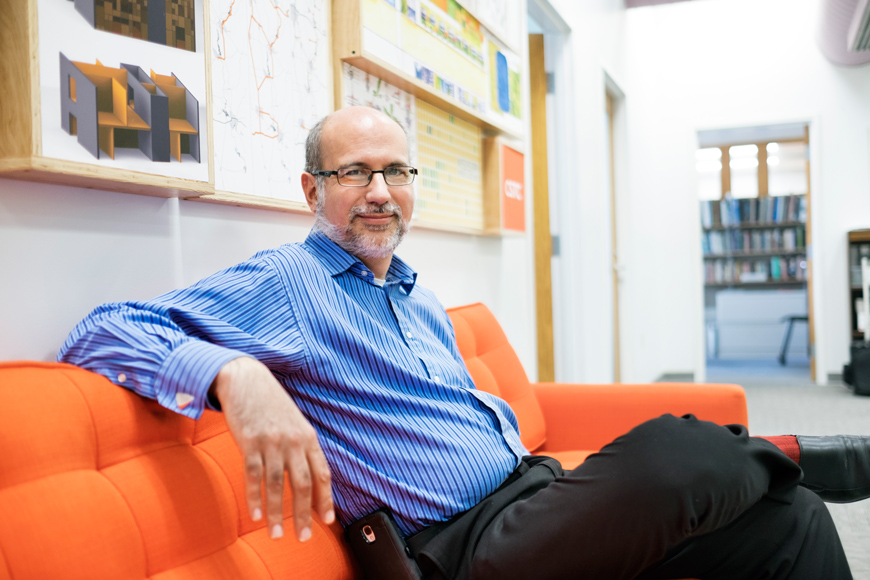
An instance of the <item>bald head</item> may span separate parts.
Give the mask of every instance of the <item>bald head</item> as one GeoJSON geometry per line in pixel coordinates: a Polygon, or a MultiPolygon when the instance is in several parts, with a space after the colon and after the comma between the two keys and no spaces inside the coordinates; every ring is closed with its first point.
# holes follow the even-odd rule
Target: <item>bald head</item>
{"type": "Polygon", "coordinates": [[[356,135],[370,134],[382,130],[388,133],[400,134],[407,144],[407,137],[402,126],[387,115],[373,108],[361,106],[353,106],[338,110],[326,116],[315,124],[312,128],[306,140],[306,158],[305,171],[309,173],[316,170],[323,169],[335,145],[344,139],[356,135]]]}

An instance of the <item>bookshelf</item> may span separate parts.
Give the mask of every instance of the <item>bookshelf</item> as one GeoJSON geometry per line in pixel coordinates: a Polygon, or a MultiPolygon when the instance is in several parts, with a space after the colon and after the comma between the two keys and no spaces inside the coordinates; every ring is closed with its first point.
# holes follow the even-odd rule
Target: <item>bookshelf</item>
{"type": "Polygon", "coordinates": [[[862,302],[861,257],[870,257],[870,229],[848,231],[849,269],[849,287],[850,297],[849,301],[850,315],[850,334],[851,340],[864,340],[863,325],[859,326],[858,321],[858,312],[862,302]]]}
{"type": "Polygon", "coordinates": [[[746,199],[727,199],[701,202],[702,242],[705,288],[736,287],[750,288],[780,286],[799,286],[805,284],[807,275],[806,247],[806,195],[792,195],[746,199]]]}

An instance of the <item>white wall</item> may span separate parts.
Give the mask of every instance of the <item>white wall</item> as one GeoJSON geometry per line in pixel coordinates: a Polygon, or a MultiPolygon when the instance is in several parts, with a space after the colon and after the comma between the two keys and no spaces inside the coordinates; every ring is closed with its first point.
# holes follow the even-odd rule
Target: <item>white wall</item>
{"type": "MultiPolygon", "coordinates": [[[[0,179],[0,360],[24,359],[52,360],[73,325],[97,305],[108,301],[150,298],[242,260],[262,249],[305,239],[313,220],[310,216],[234,207],[185,200],[165,199],[0,179]]],[[[419,283],[434,290],[447,307],[479,301],[488,305],[500,320],[528,370],[535,372],[531,260],[527,238],[501,239],[412,229],[398,253],[419,271],[419,283]]]]}
{"type": "Polygon", "coordinates": [[[625,10],[620,0],[602,0],[582,2],[560,0],[550,2],[571,29],[570,35],[546,44],[546,51],[565,49],[569,54],[548,54],[556,79],[555,110],[548,110],[548,115],[556,118],[549,124],[555,135],[551,154],[550,196],[554,206],[552,214],[553,227],[560,235],[561,254],[554,262],[554,331],[556,343],[557,380],[583,382],[609,382],[613,380],[613,347],[610,202],[607,184],[605,145],[605,80],[607,75],[618,84],[622,83],[625,10]]]}
{"type": "Polygon", "coordinates": [[[816,2],[812,0],[708,0],[627,11],[626,43],[631,211],[632,278],[645,281],[632,287],[631,302],[651,305],[632,322],[635,326],[635,374],[649,379],[664,371],[702,370],[702,320],[699,223],[693,156],[698,129],[763,125],[804,120],[811,125],[812,200],[814,281],[818,376],[824,380],[828,372],[839,372],[848,355],[849,334],[847,297],[846,230],[870,225],[870,181],[867,129],[870,125],[870,67],[840,68],[826,61],[815,45],[816,2]],[[646,349],[638,337],[652,331],[663,348],[646,349]]]}

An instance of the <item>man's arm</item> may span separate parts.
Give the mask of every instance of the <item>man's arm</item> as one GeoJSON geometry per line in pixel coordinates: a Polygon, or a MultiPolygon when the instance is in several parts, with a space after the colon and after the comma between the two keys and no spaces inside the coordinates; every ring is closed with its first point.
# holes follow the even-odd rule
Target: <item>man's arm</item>
{"type": "Polygon", "coordinates": [[[272,536],[281,535],[283,472],[287,470],[294,496],[294,516],[298,538],[310,535],[311,502],[327,524],[334,519],[328,469],[313,428],[271,372],[290,373],[300,369],[305,359],[305,347],[284,287],[269,265],[254,260],[223,271],[187,289],[178,290],[147,302],[105,305],[98,308],[73,330],[60,352],[58,359],[101,374],[115,383],[157,401],[166,408],[196,419],[208,405],[209,393],[221,403],[230,431],[244,455],[249,512],[254,519],[261,518],[260,484],[266,476],[266,514],[272,536]]]}
{"type": "Polygon", "coordinates": [[[267,523],[272,539],[283,536],[282,496],[285,470],[288,475],[293,495],[293,511],[296,536],[301,542],[311,538],[311,511],[312,505],[324,522],[331,523],[335,520],[331,492],[331,478],[327,463],[313,428],[267,367],[254,359],[245,357],[233,360],[222,368],[212,385],[211,390],[221,403],[229,429],[244,456],[246,496],[249,513],[254,521],[261,519],[261,483],[265,482],[267,523]]]}

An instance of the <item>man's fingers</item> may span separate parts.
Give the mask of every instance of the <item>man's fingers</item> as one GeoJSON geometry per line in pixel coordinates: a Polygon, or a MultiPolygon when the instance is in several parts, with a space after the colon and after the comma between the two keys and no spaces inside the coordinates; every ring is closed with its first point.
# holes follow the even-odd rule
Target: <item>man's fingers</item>
{"type": "Polygon", "coordinates": [[[283,536],[283,493],[285,464],[283,456],[278,449],[273,447],[265,453],[265,462],[264,481],[266,492],[266,511],[268,530],[271,538],[276,539],[283,536]]]}
{"type": "Polygon", "coordinates": [[[245,491],[246,501],[250,517],[254,521],[259,521],[262,517],[261,492],[261,487],[263,475],[263,463],[261,454],[258,451],[254,452],[250,451],[245,453],[245,491]]]}
{"type": "Polygon", "coordinates": [[[334,508],[331,490],[331,477],[329,468],[322,450],[318,447],[309,450],[308,461],[311,472],[313,486],[312,490],[313,494],[313,504],[324,523],[331,524],[335,519],[334,508]]]}
{"type": "Polygon", "coordinates": [[[289,477],[293,495],[293,510],[295,529],[297,537],[300,541],[307,541],[311,536],[311,513],[312,481],[306,452],[298,445],[288,450],[287,460],[289,468],[289,477]]]}

